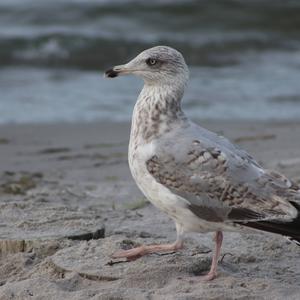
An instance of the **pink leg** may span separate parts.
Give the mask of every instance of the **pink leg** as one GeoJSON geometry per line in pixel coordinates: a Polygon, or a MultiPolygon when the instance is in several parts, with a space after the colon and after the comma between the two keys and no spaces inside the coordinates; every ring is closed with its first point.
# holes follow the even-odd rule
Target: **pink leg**
{"type": "Polygon", "coordinates": [[[215,241],[216,245],[215,248],[215,252],[213,256],[212,261],[211,267],[209,273],[206,275],[201,277],[201,280],[205,281],[209,281],[214,279],[217,275],[217,271],[216,273],[218,263],[218,259],[220,255],[223,238],[223,235],[221,231],[217,231],[215,235],[215,241]]]}
{"type": "Polygon", "coordinates": [[[175,242],[171,244],[151,245],[142,245],[142,246],[127,250],[122,250],[118,251],[112,255],[112,258],[126,258],[129,260],[134,260],[148,254],[159,252],[172,252],[177,251],[183,248],[183,236],[184,232],[182,227],[179,224],[175,223],[176,227],[177,234],[177,238],[175,242]]]}
{"type": "Polygon", "coordinates": [[[176,242],[171,244],[151,245],[142,245],[142,246],[127,250],[122,250],[117,252],[112,255],[112,258],[126,258],[129,260],[134,260],[145,255],[157,252],[161,252],[176,251],[183,248],[183,242],[180,238],[179,240],[176,240],[176,242]]]}

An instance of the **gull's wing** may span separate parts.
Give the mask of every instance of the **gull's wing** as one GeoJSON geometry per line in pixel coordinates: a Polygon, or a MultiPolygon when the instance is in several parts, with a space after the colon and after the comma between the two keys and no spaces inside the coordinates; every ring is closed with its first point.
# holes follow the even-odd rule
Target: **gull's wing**
{"type": "Polygon", "coordinates": [[[185,199],[187,207],[199,217],[208,221],[222,222],[227,221],[238,221],[245,222],[269,220],[289,221],[297,216],[297,210],[289,201],[298,201],[300,194],[298,187],[294,186],[289,180],[277,173],[266,171],[247,153],[225,139],[195,125],[178,131],[174,134],[166,135],[159,143],[156,148],[156,154],[146,161],[147,168],[156,181],[168,188],[171,192],[185,199]]]}

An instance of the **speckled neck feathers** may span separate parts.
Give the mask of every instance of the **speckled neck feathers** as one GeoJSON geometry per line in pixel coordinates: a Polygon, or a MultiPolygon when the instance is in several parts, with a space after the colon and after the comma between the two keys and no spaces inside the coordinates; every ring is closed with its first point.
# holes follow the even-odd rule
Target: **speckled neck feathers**
{"type": "Polygon", "coordinates": [[[170,131],[175,126],[187,121],[187,120],[181,108],[181,100],[184,90],[184,86],[173,86],[172,88],[168,86],[161,86],[145,85],[139,96],[133,112],[132,124],[130,142],[136,145],[139,144],[144,144],[170,131]]]}

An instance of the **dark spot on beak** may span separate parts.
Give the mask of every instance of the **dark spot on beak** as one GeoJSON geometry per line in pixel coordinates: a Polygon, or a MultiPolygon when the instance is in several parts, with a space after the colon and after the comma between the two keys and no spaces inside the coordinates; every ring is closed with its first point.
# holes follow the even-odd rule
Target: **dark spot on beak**
{"type": "Polygon", "coordinates": [[[119,73],[116,71],[112,69],[110,69],[106,71],[105,74],[106,77],[113,78],[117,77],[119,73]]]}

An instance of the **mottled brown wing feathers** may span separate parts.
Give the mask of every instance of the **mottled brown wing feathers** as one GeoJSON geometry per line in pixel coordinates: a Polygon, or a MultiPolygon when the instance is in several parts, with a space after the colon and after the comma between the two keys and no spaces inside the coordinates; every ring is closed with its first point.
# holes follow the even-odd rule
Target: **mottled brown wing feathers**
{"type": "Polygon", "coordinates": [[[230,156],[215,147],[201,149],[199,141],[194,141],[188,152],[179,159],[176,159],[174,154],[164,152],[154,156],[146,162],[148,170],[157,182],[161,183],[174,193],[184,198],[190,203],[189,207],[192,212],[203,219],[212,221],[237,220],[242,221],[272,219],[289,217],[286,212],[291,208],[290,204],[283,198],[288,196],[292,193],[288,185],[283,183],[283,179],[274,178],[274,181],[270,172],[265,175],[255,177],[253,174],[257,165],[253,166],[254,170],[252,170],[248,160],[241,157],[230,156]],[[240,173],[240,177],[236,174],[240,173]]]}

